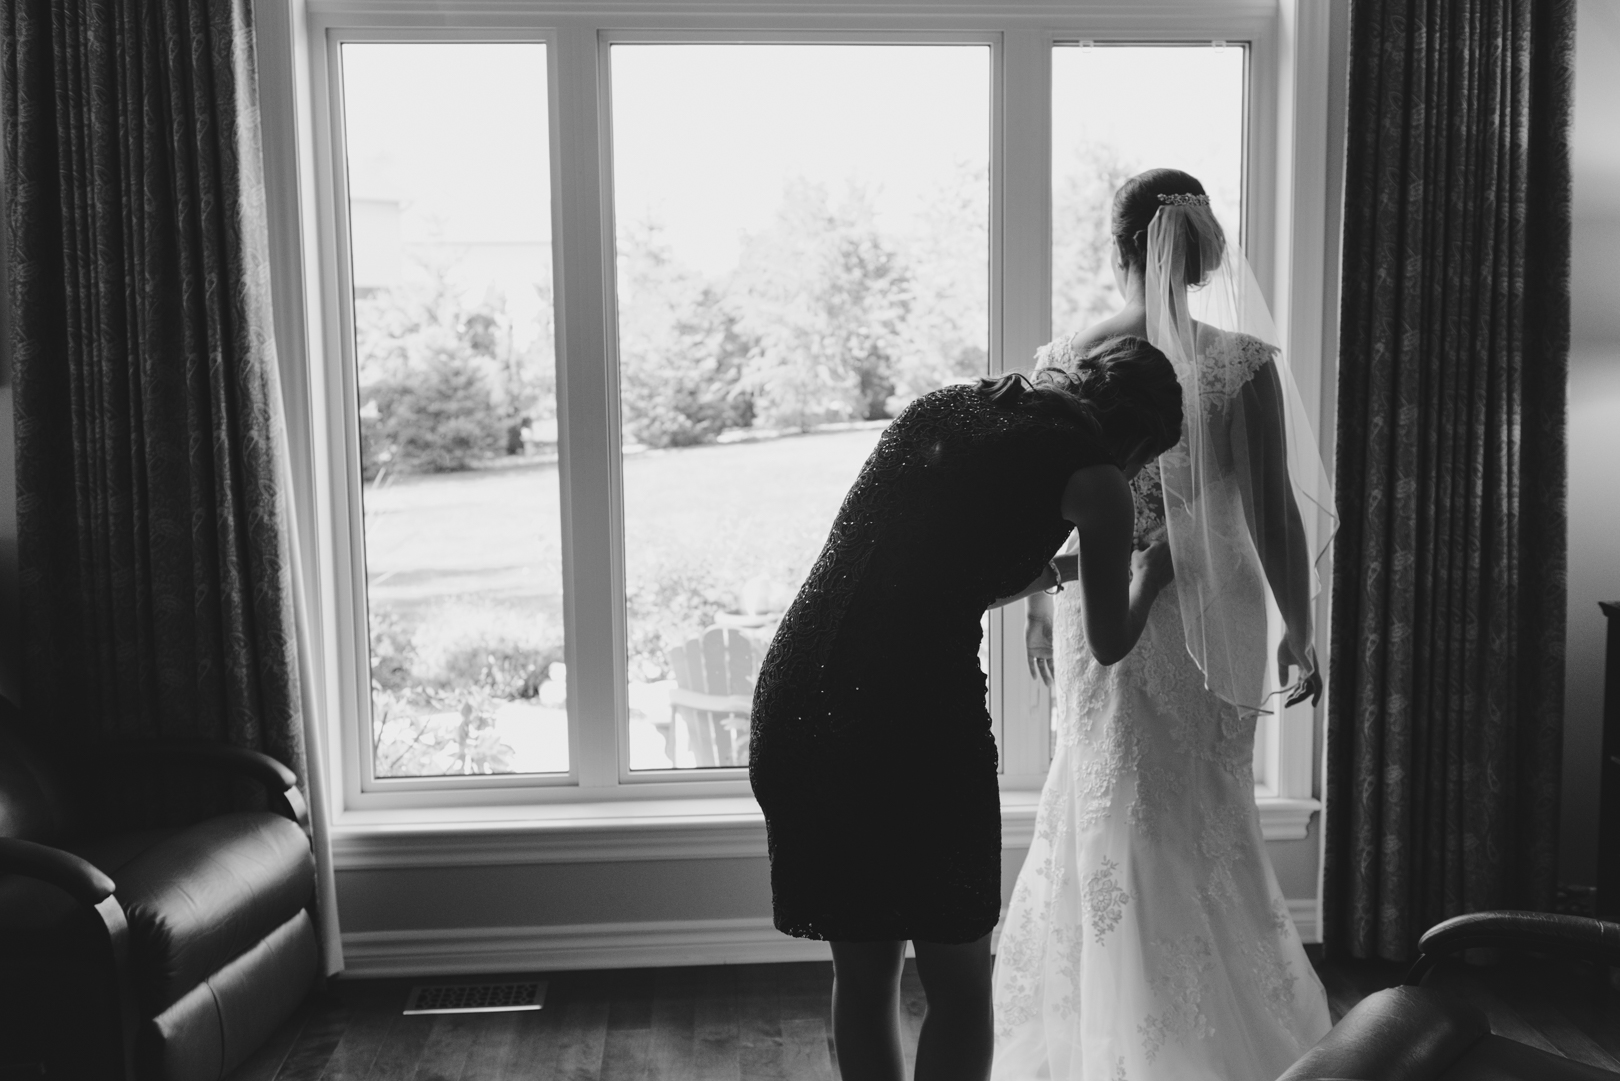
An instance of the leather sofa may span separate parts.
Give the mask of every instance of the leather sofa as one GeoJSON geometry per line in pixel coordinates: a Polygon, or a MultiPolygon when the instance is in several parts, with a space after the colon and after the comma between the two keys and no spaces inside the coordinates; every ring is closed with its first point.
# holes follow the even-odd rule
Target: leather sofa
{"type": "Polygon", "coordinates": [[[1332,1030],[1277,1081],[1558,1081],[1620,1081],[1620,1074],[1593,1067],[1493,1034],[1483,1012],[1455,995],[1421,984],[1442,959],[1468,949],[1489,948],[1556,954],[1587,962],[1620,966],[1620,924],[1580,917],[1542,913],[1504,911],[1475,913],[1454,918],[1429,929],[1420,941],[1420,956],[1408,974],[1404,985],[1371,994],[1348,1012],[1332,1030]]]}
{"type": "Polygon", "coordinates": [[[52,753],[29,736],[14,709],[0,699],[0,1075],[164,1081],[215,1081],[245,1059],[314,988],[321,965],[313,920],[314,868],[304,804],[291,771],[265,754],[198,741],[160,741],[116,746],[99,755],[52,753]],[[95,812],[119,778],[163,786],[188,775],[266,809],[233,811],[179,824],[95,812]]]}

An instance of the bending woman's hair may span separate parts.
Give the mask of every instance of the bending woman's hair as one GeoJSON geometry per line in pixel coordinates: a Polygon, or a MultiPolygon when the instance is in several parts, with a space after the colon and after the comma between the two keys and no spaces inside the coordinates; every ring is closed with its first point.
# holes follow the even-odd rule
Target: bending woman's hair
{"type": "Polygon", "coordinates": [[[1172,365],[1161,351],[1142,338],[1122,336],[1104,340],[1088,350],[1072,368],[1045,367],[1028,376],[1017,372],[980,379],[979,393],[999,407],[1076,419],[1107,448],[1118,466],[1146,438],[1151,456],[1165,453],[1179,442],[1183,421],[1182,391],[1172,365]]]}

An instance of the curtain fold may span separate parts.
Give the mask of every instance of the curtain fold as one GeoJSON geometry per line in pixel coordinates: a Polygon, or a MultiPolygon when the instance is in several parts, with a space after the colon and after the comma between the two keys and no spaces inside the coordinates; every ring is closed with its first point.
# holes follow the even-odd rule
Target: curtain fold
{"type": "Polygon", "coordinates": [[[1405,959],[1428,926],[1460,912],[1502,907],[1551,908],[1555,890],[1562,720],[1565,538],[1565,386],[1569,332],[1570,152],[1574,0],[1354,0],[1351,10],[1336,486],[1342,523],[1335,550],[1324,838],[1324,944],[1334,955],[1405,959]]]}
{"type": "MultiPolygon", "coordinates": [[[[268,242],[251,10],[248,0],[0,0],[11,348],[13,357],[23,641],[23,706],[67,744],[117,737],[193,736],[266,751],[296,771],[316,812],[324,811],[321,774],[311,766],[307,677],[302,677],[285,462],[285,430],[271,317],[268,242]]],[[[324,859],[322,912],[334,913],[329,859],[324,859]]],[[[317,845],[325,844],[325,816],[317,813],[317,845]]]]}

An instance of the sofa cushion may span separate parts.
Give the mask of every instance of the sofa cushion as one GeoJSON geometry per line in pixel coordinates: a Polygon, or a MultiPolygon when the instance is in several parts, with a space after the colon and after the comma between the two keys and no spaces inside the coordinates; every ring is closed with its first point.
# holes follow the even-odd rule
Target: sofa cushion
{"type": "Polygon", "coordinates": [[[117,896],[127,915],[137,988],[148,1016],[160,1012],[306,906],[314,891],[314,863],[308,840],[297,825],[278,815],[259,812],[222,815],[164,837],[125,863],[116,874],[117,896]]]}
{"type": "Polygon", "coordinates": [[[313,923],[303,910],[256,945],[198,985],[156,1017],[144,1023],[138,1038],[137,1075],[155,1081],[216,1081],[249,1057],[287,1017],[291,1016],[315,984],[320,964],[313,923]]]}

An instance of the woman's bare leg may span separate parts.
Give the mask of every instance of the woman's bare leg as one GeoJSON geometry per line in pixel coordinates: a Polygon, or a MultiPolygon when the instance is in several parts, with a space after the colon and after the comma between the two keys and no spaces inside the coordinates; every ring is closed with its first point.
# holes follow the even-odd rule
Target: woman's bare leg
{"type": "Polygon", "coordinates": [[[918,972],[927,1000],[927,1011],[919,1039],[915,1073],[916,1081],[984,1081],[989,1077],[993,1053],[992,966],[988,935],[974,942],[954,945],[916,941],[915,946],[918,972]]]}
{"type": "Polygon", "coordinates": [[[834,960],[833,1029],[842,1081],[904,1081],[904,1063],[900,1041],[899,1018],[900,986],[905,944],[901,941],[831,942],[834,960]]]}

